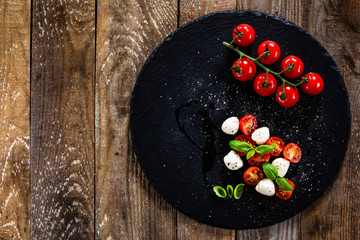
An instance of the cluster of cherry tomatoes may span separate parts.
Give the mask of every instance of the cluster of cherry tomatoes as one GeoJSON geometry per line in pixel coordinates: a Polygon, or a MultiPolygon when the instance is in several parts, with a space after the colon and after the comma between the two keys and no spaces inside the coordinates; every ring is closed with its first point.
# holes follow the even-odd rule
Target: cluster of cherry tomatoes
{"type": "MultiPolygon", "coordinates": [[[[299,99],[299,92],[297,88],[300,85],[301,90],[308,95],[317,95],[323,90],[324,84],[322,77],[319,74],[312,72],[306,74],[295,84],[290,82],[283,78],[283,76],[289,79],[297,79],[303,74],[304,66],[303,62],[299,57],[292,55],[285,57],[281,63],[281,72],[274,72],[263,65],[271,65],[277,62],[280,58],[281,54],[281,50],[279,46],[276,42],[269,40],[263,42],[258,46],[257,53],[257,58],[253,58],[245,54],[240,51],[240,58],[235,61],[232,67],[232,72],[235,78],[240,81],[247,81],[252,79],[255,77],[253,84],[254,90],[260,95],[266,97],[272,95],[275,91],[275,97],[278,103],[284,107],[290,107],[296,104],[299,99]],[[257,70],[256,65],[257,65],[264,69],[265,73],[258,74],[255,78],[257,70]],[[282,84],[278,86],[275,76],[281,80],[282,84]]],[[[249,24],[241,24],[234,28],[232,35],[233,40],[230,44],[234,43],[241,47],[246,47],[251,45],[255,39],[255,31],[249,24]]]]}
{"type": "MultiPolygon", "coordinates": [[[[286,145],[282,139],[278,137],[272,136],[267,139],[265,143],[267,145],[274,145],[277,147],[269,153],[263,154],[254,153],[256,154],[247,160],[250,166],[245,172],[243,176],[245,183],[249,185],[257,185],[260,181],[264,179],[264,173],[262,169],[263,164],[269,163],[271,156],[276,157],[271,163],[279,170],[279,177],[284,177],[289,167],[290,163],[296,163],[300,161],[302,154],[300,147],[294,143],[290,143],[286,145]],[[282,152],[284,158],[279,158],[282,152]]],[[[239,129],[244,133],[238,136],[234,139],[249,144],[255,147],[255,143],[251,136],[253,132],[257,129],[257,121],[255,116],[251,115],[246,115],[240,119],[240,125],[239,129]]],[[[280,189],[276,184],[275,186],[275,193],[279,198],[284,199],[289,199],[292,195],[292,191],[284,191],[280,189]]],[[[291,180],[287,179],[293,190],[295,185],[291,180]]],[[[247,154],[242,152],[237,152],[240,156],[244,156],[247,154]]]]}

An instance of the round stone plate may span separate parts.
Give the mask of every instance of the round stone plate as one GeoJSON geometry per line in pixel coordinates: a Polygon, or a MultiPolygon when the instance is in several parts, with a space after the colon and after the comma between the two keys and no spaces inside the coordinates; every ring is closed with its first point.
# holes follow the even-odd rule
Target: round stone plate
{"type": "MultiPolygon", "coordinates": [[[[246,229],[263,227],[283,221],[299,213],[322,195],[333,181],[340,169],[346,152],[350,131],[350,116],[348,95],[343,80],[335,63],[326,50],[310,35],[293,23],[273,15],[252,11],[226,11],[211,14],[197,19],[179,28],[165,39],[150,56],[139,75],[134,90],[131,103],[131,132],[134,150],[142,168],[150,182],[160,195],[176,209],[194,219],[213,226],[234,229],[246,229]],[[286,143],[294,142],[301,147],[303,156],[300,162],[291,165],[286,177],[295,182],[295,189],[291,199],[284,201],[275,196],[271,197],[264,196],[256,192],[253,186],[246,185],[242,196],[238,201],[232,198],[222,199],[216,196],[211,188],[216,185],[225,186],[243,183],[243,174],[249,165],[245,160],[245,166],[237,171],[228,170],[224,164],[223,158],[230,150],[228,142],[235,137],[221,133],[221,124],[227,117],[236,116],[240,118],[248,113],[256,116],[259,127],[265,126],[270,129],[271,136],[281,137],[286,143]],[[240,23],[250,24],[256,30],[256,39],[252,46],[240,49],[254,58],[259,44],[265,40],[272,40],[278,43],[282,51],[279,62],[269,67],[279,72],[281,60],[289,55],[296,55],[304,61],[304,73],[315,72],[323,77],[325,84],[323,92],[316,96],[307,96],[300,91],[300,100],[294,107],[284,108],[279,105],[273,96],[265,98],[258,95],[253,91],[252,82],[240,82],[235,79],[229,69],[238,57],[233,51],[222,45],[223,41],[230,42],[233,28],[240,23]]],[[[258,73],[264,72],[258,68],[258,73]]]]}

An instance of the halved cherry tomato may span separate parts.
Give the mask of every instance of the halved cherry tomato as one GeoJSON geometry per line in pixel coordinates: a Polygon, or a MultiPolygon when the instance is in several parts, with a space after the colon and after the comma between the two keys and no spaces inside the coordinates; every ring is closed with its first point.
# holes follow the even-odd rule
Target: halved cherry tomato
{"type": "Polygon", "coordinates": [[[246,135],[251,135],[257,128],[257,121],[255,116],[253,115],[246,115],[240,119],[239,126],[241,131],[246,135]]]}
{"type": "Polygon", "coordinates": [[[266,73],[260,73],[255,79],[253,85],[255,92],[262,96],[266,97],[269,96],[274,93],[277,87],[277,82],[275,78],[272,74],[268,73],[268,75],[266,79],[266,73]]]}
{"type": "Polygon", "coordinates": [[[273,144],[277,147],[271,152],[269,153],[273,156],[279,156],[283,150],[285,145],[284,141],[281,139],[277,137],[270,137],[266,142],[267,145],[271,145],[273,144]]]}
{"type": "Polygon", "coordinates": [[[320,93],[323,89],[324,86],[324,82],[322,78],[319,74],[313,72],[309,72],[311,73],[307,73],[302,79],[307,83],[301,84],[301,90],[305,93],[309,95],[316,95],[320,93]]]}
{"type": "Polygon", "coordinates": [[[270,153],[265,154],[261,154],[255,153],[252,157],[248,159],[248,163],[253,166],[261,167],[264,163],[268,163],[270,159],[270,153]]]}
{"type": "Polygon", "coordinates": [[[259,168],[254,166],[250,166],[245,172],[243,177],[246,184],[251,185],[256,185],[264,178],[264,174],[262,170],[259,168]]]}
{"type": "Polygon", "coordinates": [[[256,67],[255,63],[247,58],[243,57],[240,61],[240,65],[239,63],[239,59],[237,59],[234,63],[232,67],[232,72],[235,78],[240,81],[247,81],[251,79],[255,76],[256,72],[256,67]]]}
{"type": "MultiPolygon", "coordinates": [[[[280,189],[279,189],[277,185],[275,185],[275,192],[277,196],[281,199],[285,200],[289,199],[292,195],[292,192],[294,191],[284,191],[280,189]]],[[[295,185],[291,180],[287,179],[288,183],[289,182],[293,189],[294,189],[295,185]]]]}
{"type": "MultiPolygon", "coordinates": [[[[243,134],[238,136],[234,139],[236,140],[240,140],[239,141],[247,143],[253,146],[254,147],[255,147],[255,143],[250,136],[243,134]]],[[[236,151],[238,155],[239,154],[240,156],[244,156],[248,153],[244,152],[240,152],[236,151]]]]}
{"type": "Polygon", "coordinates": [[[283,75],[291,79],[293,79],[297,78],[302,74],[304,69],[304,65],[301,59],[295,56],[291,55],[283,59],[283,60],[281,63],[281,69],[282,71],[287,68],[291,63],[293,66],[292,68],[287,70],[283,72],[283,75]]]}
{"type": "Polygon", "coordinates": [[[241,24],[239,25],[233,29],[232,38],[233,39],[237,37],[237,39],[233,42],[239,46],[244,47],[246,47],[250,45],[254,42],[255,38],[255,31],[250,25],[246,24],[241,24]]]}
{"type": "Polygon", "coordinates": [[[276,91],[275,95],[276,100],[281,106],[286,107],[291,107],[295,105],[298,102],[299,98],[299,91],[293,87],[288,84],[285,84],[283,88],[283,85],[280,85],[276,91]]]}
{"type": "Polygon", "coordinates": [[[286,145],[283,151],[284,158],[291,162],[291,163],[295,163],[299,162],[302,156],[302,153],[300,148],[297,144],[293,143],[290,143],[286,145]]]}
{"type": "Polygon", "coordinates": [[[265,52],[263,51],[269,50],[270,52],[259,59],[263,64],[270,65],[275,63],[280,58],[281,52],[280,48],[276,42],[268,40],[261,43],[258,47],[257,51],[257,55],[258,57],[262,55],[265,52]]]}

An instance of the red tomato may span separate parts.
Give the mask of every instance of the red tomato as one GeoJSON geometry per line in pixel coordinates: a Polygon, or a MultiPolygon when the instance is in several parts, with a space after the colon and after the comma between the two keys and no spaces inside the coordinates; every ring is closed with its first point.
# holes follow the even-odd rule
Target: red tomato
{"type": "Polygon", "coordinates": [[[255,39],[255,32],[253,28],[250,25],[246,24],[240,24],[233,30],[232,37],[233,39],[237,37],[237,39],[233,41],[239,46],[244,47],[250,46],[254,41],[255,39]]]}
{"type": "Polygon", "coordinates": [[[290,143],[286,145],[283,151],[284,158],[291,162],[291,163],[295,163],[299,162],[302,156],[302,153],[300,148],[297,144],[293,143],[290,143]]]}
{"type": "Polygon", "coordinates": [[[293,79],[297,78],[302,74],[304,69],[304,65],[301,59],[295,56],[291,55],[282,60],[281,69],[282,71],[287,68],[291,63],[293,67],[283,72],[283,75],[291,79],[293,79]]]}
{"type": "Polygon", "coordinates": [[[239,65],[239,59],[237,59],[234,63],[232,68],[232,72],[235,78],[240,81],[247,81],[251,79],[255,76],[256,72],[256,66],[254,62],[246,58],[242,58],[239,65]]]}
{"type": "MultiPolygon", "coordinates": [[[[254,147],[255,147],[255,143],[250,136],[246,135],[242,134],[244,135],[240,135],[235,138],[235,140],[239,140],[239,141],[247,143],[253,146],[254,147]]],[[[248,153],[244,152],[240,152],[236,151],[238,155],[239,154],[240,156],[244,156],[248,153]]]]}
{"type": "Polygon", "coordinates": [[[309,95],[316,95],[320,93],[323,90],[324,84],[322,77],[316,73],[311,72],[309,73],[308,73],[304,76],[303,76],[302,80],[306,82],[303,84],[301,84],[301,88],[303,92],[309,95]]]}
{"type": "Polygon", "coordinates": [[[268,163],[270,159],[270,153],[265,154],[261,154],[255,153],[254,156],[248,159],[248,163],[253,166],[261,167],[264,163],[268,163]]]}
{"type": "MultiPolygon", "coordinates": [[[[284,191],[280,189],[279,189],[277,185],[275,185],[275,192],[277,196],[281,199],[285,200],[289,199],[292,195],[292,192],[294,191],[284,191]]],[[[287,179],[287,180],[288,181],[294,190],[295,186],[295,185],[291,180],[287,179]]]]}
{"type": "Polygon", "coordinates": [[[267,80],[266,82],[266,73],[262,73],[258,75],[257,76],[254,81],[253,86],[255,91],[260,95],[266,97],[272,95],[275,91],[277,87],[277,82],[274,76],[268,73],[267,80]]]}
{"type": "Polygon", "coordinates": [[[239,126],[241,131],[246,135],[251,135],[257,128],[257,121],[255,116],[251,115],[246,115],[240,119],[239,126]]]}
{"type": "Polygon", "coordinates": [[[285,84],[283,89],[283,85],[282,85],[278,87],[275,96],[276,94],[276,100],[281,106],[286,107],[290,107],[296,104],[299,99],[299,94],[298,90],[294,88],[288,84],[285,84]]]}
{"type": "Polygon", "coordinates": [[[251,185],[256,185],[264,178],[264,174],[262,170],[260,168],[252,166],[253,167],[249,167],[245,172],[243,177],[246,184],[251,185]]]}
{"type": "Polygon", "coordinates": [[[263,51],[269,50],[270,52],[260,58],[259,61],[263,63],[263,64],[270,65],[274,64],[280,58],[281,52],[280,48],[276,42],[267,40],[269,41],[267,41],[262,42],[258,47],[257,54],[258,57],[262,55],[265,52],[263,51]]]}
{"type": "Polygon", "coordinates": [[[272,145],[272,144],[276,145],[276,148],[271,152],[269,153],[273,156],[279,156],[283,150],[285,145],[284,141],[281,139],[277,137],[270,137],[266,142],[267,145],[272,145]]]}

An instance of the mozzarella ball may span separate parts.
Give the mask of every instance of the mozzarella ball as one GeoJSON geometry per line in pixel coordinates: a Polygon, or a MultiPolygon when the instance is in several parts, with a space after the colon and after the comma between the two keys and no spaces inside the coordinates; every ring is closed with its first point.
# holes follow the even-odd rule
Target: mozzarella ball
{"type": "Polygon", "coordinates": [[[238,132],[239,128],[239,119],[236,117],[231,117],[227,119],[223,122],[223,123],[221,127],[222,131],[227,134],[231,135],[235,135],[238,132]]]}
{"type": "Polygon", "coordinates": [[[232,149],[224,158],[224,162],[227,168],[231,170],[237,170],[243,167],[243,162],[239,155],[234,151],[232,149]]]}
{"type": "Polygon", "coordinates": [[[267,178],[265,178],[262,180],[256,185],[255,190],[260,193],[267,196],[273,196],[275,193],[275,185],[273,181],[267,178]]]}
{"type": "Polygon", "coordinates": [[[288,161],[284,158],[276,158],[272,163],[272,165],[276,167],[278,171],[278,177],[284,177],[288,170],[290,165],[290,162],[288,161]]]}
{"type": "Polygon", "coordinates": [[[262,127],[257,129],[252,133],[251,137],[255,142],[257,145],[261,145],[265,143],[268,139],[270,137],[270,133],[268,128],[266,127],[262,127]]]}

